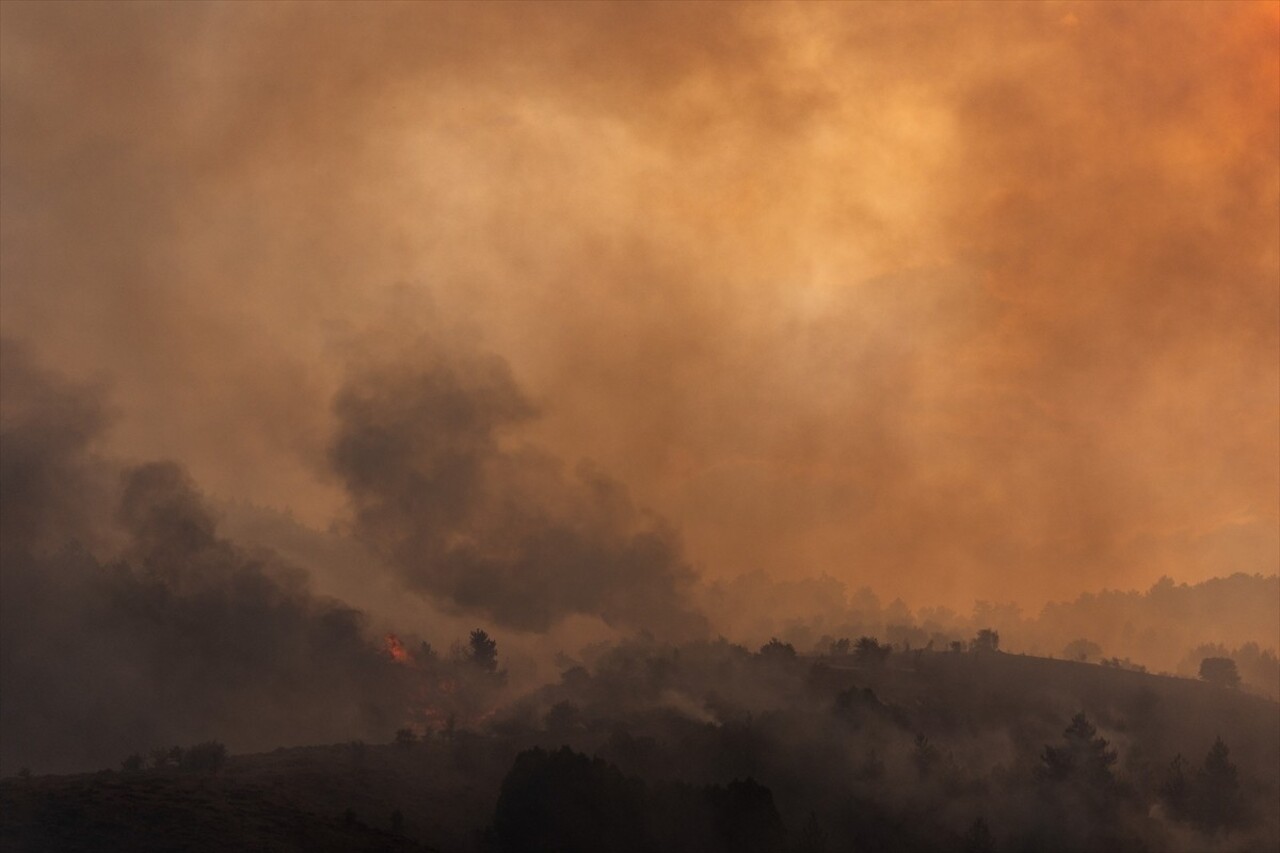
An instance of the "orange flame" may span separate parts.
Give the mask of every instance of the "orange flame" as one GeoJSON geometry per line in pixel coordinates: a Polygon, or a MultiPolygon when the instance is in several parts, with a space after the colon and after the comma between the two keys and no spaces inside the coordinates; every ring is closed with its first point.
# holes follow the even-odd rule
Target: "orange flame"
{"type": "Polygon", "coordinates": [[[393,633],[387,633],[384,639],[384,650],[393,661],[403,664],[409,664],[413,662],[411,656],[404,646],[401,640],[393,633]]]}

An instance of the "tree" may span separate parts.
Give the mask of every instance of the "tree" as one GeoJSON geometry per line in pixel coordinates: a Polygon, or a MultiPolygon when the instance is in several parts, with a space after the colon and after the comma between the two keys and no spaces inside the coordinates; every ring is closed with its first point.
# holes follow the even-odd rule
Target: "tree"
{"type": "Polygon", "coordinates": [[[854,658],[860,662],[870,664],[881,664],[887,659],[893,648],[888,644],[880,644],[874,637],[864,636],[858,639],[854,647],[854,658]]]}
{"type": "Polygon", "coordinates": [[[144,765],[144,758],[138,753],[133,753],[121,762],[122,771],[127,772],[136,772],[141,770],[144,765]]]}
{"type": "Polygon", "coordinates": [[[1210,829],[1229,827],[1239,822],[1242,809],[1237,767],[1229,760],[1229,750],[1219,736],[1210,749],[1202,767],[1197,773],[1195,784],[1195,814],[1201,824],[1210,829]]]}
{"type": "Polygon", "coordinates": [[[417,736],[410,728],[402,728],[396,731],[394,739],[396,745],[406,748],[413,746],[417,741],[417,736]]]}
{"type": "Polygon", "coordinates": [[[1081,638],[1068,643],[1063,651],[1063,656],[1068,660],[1084,662],[1091,660],[1099,660],[1102,656],[1103,650],[1097,643],[1081,638]]]}
{"type": "Polygon", "coordinates": [[[762,660],[784,662],[796,660],[797,655],[795,649],[790,643],[784,643],[775,637],[759,649],[759,656],[762,660]]]}
{"type": "Polygon", "coordinates": [[[618,768],[598,758],[593,759],[565,748],[550,753],[537,748],[520,753],[503,781],[495,810],[493,828],[498,848],[505,851],[559,851],[569,853],[605,850],[641,852],[653,848],[647,838],[643,781],[625,778],[618,768]]]}
{"type": "Polygon", "coordinates": [[[1239,687],[1240,679],[1236,663],[1233,659],[1225,657],[1207,657],[1200,662],[1199,677],[1208,683],[1223,687],[1232,688],[1239,687]]]}
{"type": "Polygon", "coordinates": [[[852,643],[848,637],[833,641],[830,645],[829,649],[831,656],[844,656],[849,654],[852,643]]]}
{"type": "Polygon", "coordinates": [[[497,659],[496,642],[480,627],[471,632],[469,640],[469,653],[468,658],[472,664],[484,672],[491,673],[497,672],[497,659]]]}
{"type": "Polygon", "coordinates": [[[1044,777],[1056,781],[1073,780],[1101,787],[1110,787],[1114,781],[1111,768],[1117,759],[1117,751],[1110,749],[1107,739],[1096,737],[1096,728],[1083,713],[1077,713],[1064,732],[1064,745],[1055,747],[1046,745],[1042,754],[1041,772],[1044,777]]]}
{"type": "Polygon", "coordinates": [[[1159,794],[1171,816],[1178,819],[1185,819],[1190,814],[1191,791],[1186,778],[1185,769],[1188,763],[1179,752],[1166,770],[1164,779],[1159,787],[1159,794]]]}
{"type": "Polygon", "coordinates": [[[582,716],[579,707],[570,701],[566,700],[557,703],[548,711],[544,718],[545,727],[549,733],[558,736],[566,734],[582,726],[582,716]]]}
{"type": "Polygon", "coordinates": [[[994,652],[998,650],[1000,641],[999,634],[995,629],[985,628],[978,631],[976,636],[970,645],[972,651],[977,652],[994,652]]]}

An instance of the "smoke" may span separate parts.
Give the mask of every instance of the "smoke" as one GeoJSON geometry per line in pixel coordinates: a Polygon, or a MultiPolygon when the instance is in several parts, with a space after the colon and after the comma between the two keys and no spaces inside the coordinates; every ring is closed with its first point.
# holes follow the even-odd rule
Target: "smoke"
{"type": "MultiPolygon", "coordinates": [[[[1092,588],[1146,589],[1164,575],[1193,583],[1235,572],[1272,574],[1280,558],[1280,383],[1276,35],[1274,4],[698,6],[694,5],[0,4],[0,326],[65,376],[102,376],[112,397],[43,374],[7,345],[3,355],[5,680],[5,724],[76,704],[54,671],[157,736],[178,725],[136,697],[157,697],[163,668],[203,662],[260,696],[266,729],[322,736],[323,723],[286,727],[287,709],[333,706],[373,729],[380,711],[363,706],[360,672],[379,673],[359,615],[310,591],[285,561],[233,543],[210,507],[238,499],[297,514],[299,551],[322,549],[327,589],[359,585],[396,599],[401,579],[449,611],[535,631],[602,619],[618,629],[697,635],[704,624],[688,593],[695,575],[725,582],[724,626],[784,631],[771,595],[735,594],[732,579],[754,571],[839,622],[869,626],[833,605],[833,585],[967,611],[974,599],[1012,600],[1029,612],[1092,588]],[[340,342],[386,335],[387,305],[431,327],[460,321],[468,339],[361,362],[340,342]],[[264,687],[281,661],[322,673],[335,692],[275,705],[264,687]],[[180,639],[243,634],[278,648],[241,649],[180,639]],[[329,544],[345,528],[376,553],[329,544]],[[328,638],[347,653],[303,664],[328,638]]],[[[171,717],[241,725],[249,703],[213,701],[197,682],[171,717]]],[[[1052,639],[1096,639],[1110,655],[1125,653],[1077,623],[1082,607],[1052,639]]],[[[1274,615],[1270,637],[1197,635],[1194,642],[1274,642],[1274,615]]],[[[5,743],[53,743],[28,727],[5,743]]]]}
{"type": "MultiPolygon", "coordinates": [[[[169,461],[127,464],[99,451],[110,419],[103,389],[73,384],[37,366],[24,347],[4,340],[0,434],[0,494],[4,502],[0,680],[5,768],[27,763],[45,770],[111,765],[133,750],[218,736],[239,750],[363,737],[381,739],[421,709],[421,676],[391,661],[366,613],[310,591],[310,565],[293,566],[268,548],[243,546],[226,538],[210,503],[179,464],[169,461]]],[[[555,459],[524,446],[510,447],[504,431],[535,415],[503,361],[453,350],[413,370],[406,361],[356,368],[335,403],[341,426],[333,441],[333,465],[351,495],[353,529],[383,560],[368,556],[335,534],[320,542],[348,578],[389,570],[442,608],[522,630],[545,631],[577,616],[597,618],[618,629],[647,629],[675,637],[705,634],[706,622],[686,599],[694,580],[673,530],[633,506],[620,485],[583,464],[569,476],[555,459]]],[[[439,634],[427,611],[411,625],[439,634]]],[[[520,659],[503,637],[505,659],[520,659]]]]}
{"type": "Polygon", "coordinates": [[[517,387],[506,363],[493,356],[452,352],[437,355],[420,368],[401,362],[356,372],[341,389],[334,404],[339,426],[329,456],[350,497],[356,535],[373,544],[400,571],[410,587],[516,629],[544,631],[573,613],[599,617],[610,626],[651,629],[666,637],[704,633],[707,625],[686,600],[695,575],[683,560],[675,533],[661,521],[635,509],[623,487],[583,462],[570,475],[559,460],[526,445],[511,446],[507,433],[536,415],[533,406],[517,387]]]}
{"type": "Polygon", "coordinates": [[[212,494],[286,508],[323,529],[348,501],[341,482],[327,479],[333,397],[346,379],[334,338],[371,322],[397,281],[435,295],[440,315],[468,319],[544,413],[524,436],[561,459],[589,458],[627,484],[637,502],[679,522],[688,560],[709,576],[821,574],[921,603],[968,607],[973,598],[1011,597],[1027,608],[1105,586],[1144,589],[1164,574],[1192,582],[1235,571],[1272,572],[1280,556],[1277,522],[1277,145],[1273,4],[954,6],[875,4],[797,7],[333,5],[8,5],[2,10],[3,330],[18,336],[39,328],[41,357],[69,375],[110,374],[120,412],[110,449],[128,458],[178,458],[212,494]]]}
{"type": "Polygon", "coordinates": [[[3,404],[0,408],[0,487],[4,508],[0,609],[1,766],[8,772],[25,763],[44,771],[113,765],[130,752],[218,736],[237,750],[385,735],[403,719],[411,687],[368,635],[367,616],[341,603],[311,595],[301,572],[265,551],[249,552],[220,537],[214,515],[185,472],[172,461],[122,466],[91,453],[107,421],[99,394],[38,370],[21,347],[3,344],[3,404]]]}

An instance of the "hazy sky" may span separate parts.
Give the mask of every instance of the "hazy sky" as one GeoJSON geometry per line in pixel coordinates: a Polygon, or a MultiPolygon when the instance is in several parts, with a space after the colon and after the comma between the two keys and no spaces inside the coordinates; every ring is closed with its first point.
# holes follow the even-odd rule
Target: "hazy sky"
{"type": "Polygon", "coordinates": [[[530,408],[500,436],[511,448],[529,441],[572,466],[585,457],[678,531],[694,569],[710,579],[760,568],[776,576],[830,575],[917,603],[1012,599],[1030,606],[1103,586],[1144,588],[1164,573],[1186,582],[1237,571],[1274,573],[1280,560],[1280,11],[1277,3],[1027,4],[111,4],[5,4],[0,9],[0,329],[58,371],[107,384],[114,421],[106,451],[134,459],[177,458],[210,495],[287,508],[314,527],[351,522],[350,472],[334,470],[335,397],[369,361],[421,360],[423,347],[501,357],[530,408]]]}

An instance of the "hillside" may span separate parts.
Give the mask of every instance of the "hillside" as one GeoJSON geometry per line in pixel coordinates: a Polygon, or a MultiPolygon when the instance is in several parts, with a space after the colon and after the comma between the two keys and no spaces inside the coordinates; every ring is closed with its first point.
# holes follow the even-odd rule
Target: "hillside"
{"type": "MultiPolygon", "coordinates": [[[[510,814],[525,820],[562,785],[573,803],[616,789],[628,805],[604,804],[610,814],[638,813],[648,840],[670,834],[689,849],[734,849],[727,826],[765,819],[757,849],[792,849],[816,839],[828,850],[969,849],[1020,849],[1106,849],[1115,842],[1157,849],[1273,849],[1278,836],[1273,805],[1280,781],[1280,706],[1265,699],[1188,680],[1073,662],[993,653],[907,653],[873,664],[852,657],[805,659],[767,648],[757,655],[724,643],[676,647],[624,646],[501,712],[477,731],[435,731],[410,743],[329,745],[234,756],[215,773],[166,769],[7,779],[0,783],[0,842],[6,850],[440,850],[529,849],[510,842],[510,814]],[[1229,746],[1241,807],[1225,825],[1210,827],[1191,810],[1183,820],[1167,812],[1165,775],[1176,754],[1187,759],[1189,779],[1218,736],[1229,746]],[[1048,778],[1040,762],[1080,711],[1118,754],[1103,785],[1114,803],[1092,809],[1084,782],[1048,778]],[[526,752],[563,746],[602,760],[574,765],[570,753],[526,752]],[[519,781],[537,780],[534,796],[519,781]],[[508,816],[495,830],[495,811],[508,816]]],[[[579,839],[563,849],[592,849],[592,839],[579,839]]]]}

